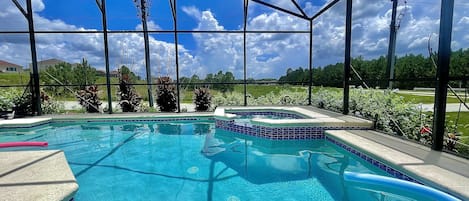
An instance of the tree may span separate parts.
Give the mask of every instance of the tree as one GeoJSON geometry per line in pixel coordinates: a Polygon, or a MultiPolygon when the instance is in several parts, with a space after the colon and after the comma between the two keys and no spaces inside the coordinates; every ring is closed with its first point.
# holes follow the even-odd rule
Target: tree
{"type": "MultiPolygon", "coordinates": [[[[234,76],[231,72],[226,72],[223,76],[221,82],[228,83],[233,83],[235,81],[235,77],[234,76]]],[[[232,84],[224,84],[221,90],[224,93],[229,91],[233,91],[234,89],[234,85],[232,84]]]]}
{"type": "Polygon", "coordinates": [[[96,69],[90,66],[84,58],[83,57],[82,62],[83,63],[78,64],[74,69],[73,67],[74,83],[78,85],[79,85],[79,90],[84,90],[86,86],[94,85],[97,79],[96,76],[96,69]]]}
{"type": "Polygon", "coordinates": [[[135,83],[135,81],[140,80],[139,76],[136,76],[135,73],[130,70],[127,66],[123,65],[119,68],[119,70],[120,76],[125,77],[126,77],[128,82],[131,83],[135,83]]]}
{"type": "Polygon", "coordinates": [[[69,85],[74,84],[75,77],[73,72],[72,65],[68,63],[63,62],[63,63],[56,64],[55,66],[50,66],[45,69],[41,74],[40,72],[40,78],[43,83],[44,87],[44,90],[51,94],[54,94],[54,96],[61,96],[70,93],[64,88],[58,86],[65,85],[69,85]]]}
{"type": "Polygon", "coordinates": [[[210,74],[212,73],[206,75],[205,82],[212,83],[214,83],[213,89],[218,90],[219,90],[224,93],[235,90],[234,89],[234,85],[228,83],[232,83],[236,80],[235,79],[234,75],[230,72],[223,73],[223,71],[219,71],[216,75],[210,74]]]}
{"type": "MultiPolygon", "coordinates": [[[[415,87],[433,87],[433,81],[435,78],[436,70],[430,57],[426,57],[422,55],[409,54],[402,57],[396,57],[395,76],[396,79],[404,79],[405,81],[394,82],[394,86],[398,88],[411,89],[415,87]],[[431,81],[424,81],[428,79],[431,81]]],[[[360,75],[366,82],[368,86],[373,87],[379,86],[383,88],[387,86],[387,77],[385,77],[386,61],[386,57],[382,56],[376,59],[366,60],[361,56],[352,59],[352,65],[360,75]]],[[[343,63],[336,63],[313,69],[313,83],[317,86],[342,87],[343,77],[343,63]]],[[[456,51],[452,52],[450,66],[450,76],[459,79],[469,77],[469,49],[461,49],[456,51]]],[[[285,75],[280,77],[278,82],[298,82],[307,83],[309,80],[309,70],[300,67],[296,69],[288,68],[285,75]]],[[[352,83],[362,83],[352,71],[351,75],[352,79],[352,83]]],[[[465,83],[452,81],[451,84],[457,84],[457,86],[465,86],[465,83]]]]}
{"type": "Polygon", "coordinates": [[[193,74],[195,75],[192,75],[191,79],[190,77],[190,82],[193,83],[201,82],[200,78],[198,77],[200,76],[193,74]]]}

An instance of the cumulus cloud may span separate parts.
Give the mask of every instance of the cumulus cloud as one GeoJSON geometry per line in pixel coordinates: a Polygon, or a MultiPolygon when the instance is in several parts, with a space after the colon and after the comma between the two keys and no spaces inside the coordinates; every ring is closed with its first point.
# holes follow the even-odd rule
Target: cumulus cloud
{"type": "MultiPolygon", "coordinates": [[[[237,33],[194,33],[190,35],[189,44],[178,44],[181,77],[196,74],[203,77],[208,73],[215,73],[220,70],[233,72],[238,79],[243,77],[243,34],[237,33]]],[[[308,67],[309,41],[309,34],[299,33],[294,34],[284,33],[249,33],[246,38],[248,77],[260,78],[267,77],[277,77],[285,73],[286,68],[308,67]]],[[[387,51],[392,2],[386,1],[355,0],[353,6],[352,56],[362,56],[368,59],[384,55],[387,51]]],[[[439,25],[439,2],[435,0],[410,2],[406,6],[400,2],[398,11],[405,14],[401,22],[397,37],[397,56],[409,53],[426,54],[428,37],[433,33],[438,33],[439,25]]],[[[71,62],[78,62],[85,56],[94,67],[104,68],[102,34],[36,34],[39,59],[59,58],[71,62]]],[[[343,61],[345,28],[345,1],[341,1],[314,21],[313,34],[313,57],[314,67],[343,61]]],[[[111,68],[115,68],[119,65],[125,64],[144,75],[143,33],[109,34],[111,68]]],[[[284,30],[305,31],[309,30],[309,22],[305,20],[272,10],[261,5],[250,2],[247,30],[284,30]]],[[[0,39],[0,59],[27,66],[30,60],[29,41],[28,34],[7,34],[0,39]]],[[[174,75],[175,43],[157,40],[150,35],[150,50],[152,74],[165,73],[174,75]]],[[[466,27],[469,23],[469,4],[458,1],[454,12],[453,49],[469,47],[469,34],[466,27]]],[[[194,30],[225,30],[224,21],[220,21],[212,10],[201,10],[194,6],[182,6],[182,11],[198,23],[194,30]]],[[[0,30],[27,30],[26,20],[14,5],[8,1],[0,1],[0,30]]],[[[50,19],[36,13],[34,17],[37,30],[91,30],[67,23],[59,19],[50,19]]],[[[309,1],[297,0],[301,7],[312,14],[321,7],[309,1]]],[[[296,10],[290,0],[268,1],[294,11],[296,10]]],[[[39,0],[33,0],[35,12],[45,9],[43,2],[39,0]]],[[[161,26],[150,20],[148,24],[150,30],[161,30],[161,26]]],[[[437,36],[433,35],[432,45],[435,50],[437,45],[437,36]]],[[[141,25],[136,25],[136,30],[141,30],[141,25]]]]}
{"type": "Polygon", "coordinates": [[[202,18],[202,14],[199,9],[198,9],[194,6],[183,6],[182,8],[183,12],[184,12],[188,15],[193,17],[199,20],[202,18]]]}
{"type": "MultiPolygon", "coordinates": [[[[161,27],[154,22],[153,20],[149,20],[148,22],[147,20],[147,30],[161,30],[161,27]]],[[[135,29],[136,30],[143,30],[143,26],[141,23],[137,25],[135,29]]]]}
{"type": "MultiPolygon", "coordinates": [[[[257,78],[272,77],[277,77],[285,72],[286,68],[291,67],[307,67],[309,42],[308,44],[308,34],[268,33],[252,33],[247,35],[246,41],[247,57],[248,76],[257,78]]],[[[243,34],[194,33],[193,36],[196,42],[197,47],[193,54],[199,59],[201,66],[199,71],[202,76],[207,73],[215,73],[220,70],[232,72],[238,78],[243,78],[243,34]]],[[[274,12],[275,13],[261,14],[250,19],[247,26],[249,30],[290,30],[295,29],[299,30],[304,29],[305,21],[299,21],[295,18],[274,12]]],[[[224,28],[215,17],[211,11],[196,11],[195,13],[201,13],[198,25],[194,30],[225,30],[224,28]]]]}
{"type": "MultiPolygon", "coordinates": [[[[42,60],[54,58],[60,59],[72,63],[76,63],[80,62],[82,58],[86,58],[91,65],[102,70],[104,69],[104,54],[103,35],[98,33],[74,34],[36,34],[36,47],[38,60],[42,60]]],[[[126,33],[124,34],[109,34],[109,52],[111,69],[115,69],[121,65],[126,65],[130,67],[140,75],[145,75],[144,71],[145,65],[143,51],[143,34],[133,33],[126,33]]],[[[27,34],[9,34],[1,39],[0,59],[5,60],[27,67],[31,62],[29,42],[29,38],[27,34]]],[[[169,66],[174,69],[174,61],[174,55],[175,49],[174,44],[157,40],[150,36],[149,42],[151,53],[151,66],[153,75],[157,75],[157,73],[168,73],[167,70],[163,71],[157,69],[159,68],[169,69],[169,66]]],[[[34,17],[36,30],[61,30],[84,31],[94,31],[93,29],[89,29],[68,24],[59,19],[49,19],[42,16],[36,12],[42,11],[45,7],[42,1],[36,0],[33,4],[34,17]]],[[[0,21],[2,21],[1,30],[27,30],[27,22],[24,17],[11,2],[3,1],[0,4],[0,21]]],[[[198,66],[197,61],[181,44],[179,47],[181,69],[190,69],[194,66],[198,66]]],[[[149,30],[157,30],[162,29],[153,21],[148,21],[149,30]]],[[[141,29],[142,25],[138,24],[135,29],[141,29]]]]}

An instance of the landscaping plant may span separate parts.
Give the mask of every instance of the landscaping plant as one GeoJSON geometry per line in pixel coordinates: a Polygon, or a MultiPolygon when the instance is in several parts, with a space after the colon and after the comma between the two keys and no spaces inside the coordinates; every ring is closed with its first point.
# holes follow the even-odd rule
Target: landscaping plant
{"type": "Polygon", "coordinates": [[[194,91],[194,98],[195,110],[198,111],[206,111],[210,109],[211,103],[211,99],[212,99],[209,88],[205,87],[200,87],[202,88],[196,88],[194,91]]]}
{"type": "Polygon", "coordinates": [[[83,106],[88,113],[95,113],[100,112],[99,108],[102,103],[101,102],[98,97],[98,88],[95,84],[90,86],[86,86],[84,90],[80,90],[77,95],[78,101],[79,99],[79,104],[83,106]]]}
{"type": "Polygon", "coordinates": [[[121,75],[120,80],[118,94],[117,94],[120,99],[119,104],[120,105],[123,112],[137,112],[141,110],[141,105],[142,97],[139,96],[136,91],[135,87],[132,86],[129,82],[128,75],[121,75]]]}
{"type": "Polygon", "coordinates": [[[41,93],[41,101],[42,113],[45,114],[51,114],[60,113],[64,111],[64,104],[55,100],[44,92],[43,90],[41,93]]]}
{"type": "Polygon", "coordinates": [[[176,111],[177,107],[176,102],[177,101],[175,91],[175,86],[174,86],[171,78],[166,76],[162,77],[158,77],[156,81],[157,85],[157,104],[161,112],[172,112],[176,111]]]}

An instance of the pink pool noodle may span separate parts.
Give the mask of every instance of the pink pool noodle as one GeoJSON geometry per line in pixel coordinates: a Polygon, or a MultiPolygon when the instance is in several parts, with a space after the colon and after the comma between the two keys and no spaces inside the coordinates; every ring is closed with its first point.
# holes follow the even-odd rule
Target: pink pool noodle
{"type": "Polygon", "coordinates": [[[40,146],[45,147],[43,146],[48,146],[48,142],[3,142],[5,143],[0,143],[0,148],[14,147],[25,146],[40,146]]]}

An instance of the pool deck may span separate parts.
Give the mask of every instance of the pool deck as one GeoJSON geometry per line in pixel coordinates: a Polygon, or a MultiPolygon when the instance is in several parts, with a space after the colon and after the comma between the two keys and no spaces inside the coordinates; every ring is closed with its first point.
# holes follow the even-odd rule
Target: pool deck
{"type": "Polygon", "coordinates": [[[32,200],[39,201],[67,201],[71,200],[78,189],[78,185],[74,176],[68,165],[67,161],[63,152],[59,150],[46,150],[44,151],[18,151],[0,152],[0,200],[7,201],[28,201],[32,200]]]}
{"type": "MultiPolygon", "coordinates": [[[[326,131],[327,135],[346,143],[358,150],[376,159],[384,162],[424,183],[448,192],[464,200],[469,200],[469,160],[461,158],[447,153],[434,151],[428,147],[374,131],[342,130],[326,131]]],[[[4,200],[70,200],[79,187],[67,163],[64,153],[55,149],[47,151],[30,151],[0,152],[0,194],[4,200]]],[[[213,117],[215,113],[139,113],[135,114],[126,113],[124,114],[89,114],[55,115],[7,120],[0,120],[0,128],[27,127],[44,124],[56,120],[80,120],[129,118],[148,119],[164,117],[213,117]]],[[[302,112],[318,114],[325,118],[333,118],[342,122],[363,124],[371,122],[356,117],[328,111],[307,106],[297,106],[302,112]]],[[[291,107],[241,107],[247,109],[271,108],[278,109],[293,108],[291,107]]]]}
{"type": "Polygon", "coordinates": [[[412,177],[417,179],[423,183],[437,188],[450,193],[464,200],[469,200],[469,160],[462,158],[443,152],[433,151],[428,147],[411,142],[391,136],[374,131],[363,131],[355,130],[351,131],[337,130],[332,131],[326,131],[326,135],[334,138],[346,143],[355,149],[377,160],[385,162],[394,168],[412,177]]]}

